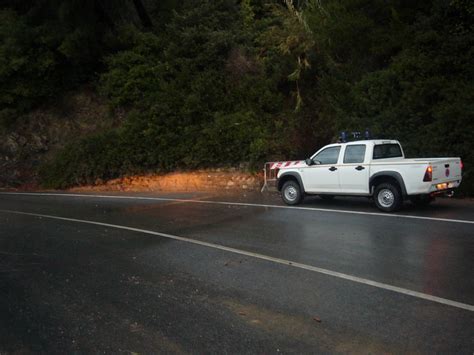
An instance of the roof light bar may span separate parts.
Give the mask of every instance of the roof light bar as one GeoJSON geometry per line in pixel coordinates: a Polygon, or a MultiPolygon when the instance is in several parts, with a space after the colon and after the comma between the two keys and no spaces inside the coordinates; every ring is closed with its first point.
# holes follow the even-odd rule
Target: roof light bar
{"type": "MultiPolygon", "coordinates": [[[[354,131],[350,132],[342,131],[340,132],[340,136],[339,138],[340,142],[345,143],[349,141],[348,136],[352,140],[360,140],[362,139],[362,135],[360,131],[354,131]]],[[[368,140],[372,138],[369,129],[364,130],[364,140],[368,140]]]]}

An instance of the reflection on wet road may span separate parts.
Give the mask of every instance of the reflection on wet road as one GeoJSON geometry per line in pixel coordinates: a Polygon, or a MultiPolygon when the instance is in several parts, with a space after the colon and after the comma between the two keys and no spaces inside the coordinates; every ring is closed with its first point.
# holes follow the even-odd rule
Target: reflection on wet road
{"type": "Polygon", "coordinates": [[[191,195],[109,197],[0,194],[0,251],[2,259],[0,274],[7,291],[0,300],[2,314],[0,351],[30,350],[35,351],[107,350],[188,352],[193,351],[272,352],[280,351],[429,352],[472,352],[474,348],[474,313],[470,309],[474,303],[474,202],[443,199],[429,208],[417,210],[407,205],[401,217],[386,216],[378,213],[366,200],[338,199],[328,202],[310,198],[300,209],[282,208],[275,196],[219,197],[191,195]],[[103,315],[75,321],[71,316],[80,310],[103,315]],[[94,225],[65,220],[38,218],[38,214],[106,224],[94,225]],[[465,305],[465,309],[430,301],[429,296],[465,305]],[[390,287],[428,296],[424,299],[390,291],[390,287]],[[112,333],[121,334],[115,345],[109,341],[112,333]],[[156,292],[166,304],[167,310],[152,296],[156,292]],[[185,239],[163,239],[160,232],[185,239]],[[113,313],[107,316],[97,309],[97,304],[113,313]],[[4,210],[30,213],[34,215],[15,215],[4,210]],[[112,320],[109,330],[96,330],[112,320]],[[31,336],[20,327],[35,328],[31,336]],[[70,310],[71,303],[81,303],[79,309],[70,310]],[[302,268],[288,266],[287,262],[302,264],[302,268]],[[154,232],[150,236],[130,228],[154,232]],[[111,296],[106,287],[120,293],[111,296]],[[114,226],[126,226],[129,230],[118,230],[114,226]],[[285,331],[294,326],[301,332],[285,331]],[[99,300],[91,290],[103,295],[99,300]]]}

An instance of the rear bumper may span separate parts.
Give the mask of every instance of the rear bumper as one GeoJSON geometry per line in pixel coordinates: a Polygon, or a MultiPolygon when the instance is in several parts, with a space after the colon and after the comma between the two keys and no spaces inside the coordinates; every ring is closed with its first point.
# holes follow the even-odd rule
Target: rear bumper
{"type": "Polygon", "coordinates": [[[429,182],[425,182],[414,189],[410,188],[408,191],[408,196],[421,195],[436,195],[448,193],[456,189],[460,186],[462,179],[455,179],[457,180],[452,180],[440,182],[436,181],[429,182]]]}
{"type": "Polygon", "coordinates": [[[445,193],[453,190],[459,187],[461,180],[452,180],[454,181],[450,181],[439,183],[432,183],[428,192],[431,194],[436,194],[445,193]]]}
{"type": "Polygon", "coordinates": [[[445,195],[451,197],[454,195],[454,189],[448,189],[444,190],[440,190],[435,192],[430,193],[430,196],[436,196],[445,195]]]}

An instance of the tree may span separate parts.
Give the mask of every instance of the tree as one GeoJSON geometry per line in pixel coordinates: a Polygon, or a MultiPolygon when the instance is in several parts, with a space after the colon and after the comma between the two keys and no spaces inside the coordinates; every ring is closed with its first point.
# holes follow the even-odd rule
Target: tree
{"type": "Polygon", "coordinates": [[[146,28],[150,28],[153,26],[151,18],[149,16],[147,11],[144,6],[142,1],[140,0],[133,0],[133,3],[135,7],[137,13],[141,21],[142,25],[146,28]]]}

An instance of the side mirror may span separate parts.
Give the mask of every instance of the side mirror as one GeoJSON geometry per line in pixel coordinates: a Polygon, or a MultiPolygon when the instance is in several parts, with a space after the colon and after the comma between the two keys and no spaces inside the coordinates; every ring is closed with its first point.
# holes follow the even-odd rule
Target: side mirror
{"type": "Polygon", "coordinates": [[[309,158],[305,160],[306,165],[310,166],[313,165],[314,165],[314,163],[312,159],[309,158]]]}

